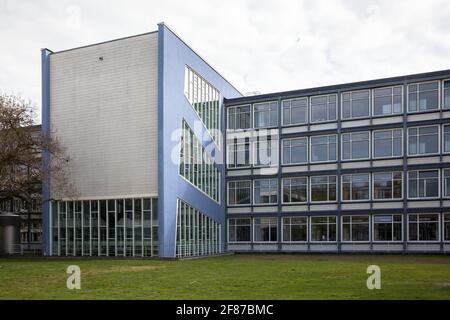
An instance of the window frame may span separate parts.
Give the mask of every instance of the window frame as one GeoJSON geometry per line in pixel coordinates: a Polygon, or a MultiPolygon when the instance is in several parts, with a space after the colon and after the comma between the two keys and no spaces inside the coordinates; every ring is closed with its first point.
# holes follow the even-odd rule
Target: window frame
{"type": "MultiPolygon", "coordinates": [[[[338,216],[336,215],[322,215],[324,216],[318,215],[310,215],[308,221],[309,219],[309,242],[313,244],[317,244],[326,243],[328,244],[333,243],[337,243],[338,241],[338,216]],[[335,240],[331,241],[327,240],[328,241],[322,241],[312,240],[312,222],[313,218],[322,218],[324,217],[328,218],[327,219],[327,224],[326,222],[327,228],[327,235],[329,239],[329,225],[330,227],[329,219],[330,217],[334,217],[336,219],[335,224],[335,240]]],[[[319,223],[322,225],[325,223],[319,223]]]]}
{"type": "MultiPolygon", "coordinates": [[[[309,217],[307,216],[284,216],[282,217],[281,218],[281,243],[290,244],[304,244],[308,243],[309,237],[309,217]],[[302,241],[285,241],[284,238],[284,225],[285,227],[284,219],[295,219],[298,218],[305,218],[306,220],[306,240],[302,241]]],[[[292,222],[288,225],[292,228],[292,222]]],[[[290,230],[291,233],[292,234],[291,228],[290,230]]],[[[292,239],[292,235],[291,235],[291,239],[292,239]]],[[[299,224],[294,224],[297,225],[299,224]]]]}
{"type": "MultiPolygon", "coordinates": [[[[372,181],[371,173],[351,173],[349,174],[341,174],[340,178],[341,180],[341,185],[340,189],[341,193],[341,202],[344,203],[361,203],[368,202],[372,201],[371,197],[372,181]],[[343,188],[344,190],[344,184],[343,180],[345,176],[353,176],[355,175],[368,175],[368,184],[369,188],[368,193],[368,199],[356,200],[350,199],[352,200],[345,200],[343,199],[344,195],[343,188]]],[[[353,180],[351,183],[351,189],[353,192],[353,180]]],[[[352,194],[352,192],[349,193],[352,194]]]]}
{"type": "Polygon", "coordinates": [[[343,92],[340,94],[341,102],[341,113],[340,120],[343,121],[349,121],[359,119],[366,119],[371,117],[372,113],[371,108],[372,110],[372,104],[371,106],[372,98],[371,100],[372,90],[370,89],[361,89],[359,90],[352,90],[343,92]],[[344,94],[350,93],[351,97],[350,102],[354,101],[353,100],[352,97],[353,93],[363,92],[367,92],[366,91],[369,93],[368,102],[369,102],[368,111],[368,115],[366,116],[353,117],[352,114],[352,103],[350,106],[350,112],[351,116],[349,118],[345,118],[343,110],[344,106],[344,94]]]}
{"type": "Polygon", "coordinates": [[[448,212],[443,212],[442,215],[442,220],[441,218],[442,224],[441,222],[442,227],[441,240],[445,243],[450,243],[450,237],[446,241],[445,236],[445,226],[447,223],[450,224],[450,213],[448,212]],[[446,215],[448,215],[448,220],[446,220],[446,215]]]}
{"type": "MultiPolygon", "coordinates": [[[[265,135],[266,139],[264,140],[259,140],[258,138],[251,143],[252,147],[251,163],[251,167],[256,168],[264,168],[277,167],[278,165],[277,161],[275,160],[278,158],[278,154],[273,155],[272,153],[273,147],[273,143],[278,143],[278,138],[275,137],[275,138],[271,135],[265,135]],[[270,163],[266,164],[258,164],[258,159],[259,147],[261,143],[265,143],[270,144],[266,150],[270,150],[270,163]],[[271,158],[275,156],[275,159],[271,158]]],[[[278,150],[275,151],[278,152],[278,150]]]]}
{"type": "Polygon", "coordinates": [[[226,143],[226,160],[227,158],[226,169],[228,170],[232,170],[247,169],[252,168],[253,162],[253,142],[249,140],[245,142],[239,142],[239,138],[236,143],[234,142],[235,141],[226,143]],[[233,153],[233,158],[235,158],[234,154],[238,153],[237,152],[237,148],[234,148],[236,146],[245,145],[248,144],[249,146],[249,165],[247,166],[236,166],[236,163],[234,164],[235,166],[231,167],[228,161],[228,156],[230,153],[230,146],[233,146],[234,150],[233,153]]]}
{"type": "Polygon", "coordinates": [[[392,214],[373,214],[372,217],[371,222],[372,228],[372,234],[371,241],[374,243],[403,243],[405,238],[404,221],[404,215],[400,213],[394,213],[392,214]],[[394,233],[394,225],[395,223],[400,224],[401,228],[401,240],[393,240],[389,241],[385,240],[379,241],[381,240],[375,240],[375,217],[377,216],[390,216],[392,217],[392,221],[391,223],[392,227],[392,231],[391,238],[392,240],[394,233]],[[395,222],[394,220],[394,216],[400,216],[401,218],[401,222],[395,222]]]}
{"type": "Polygon", "coordinates": [[[279,201],[280,201],[279,196],[279,187],[280,189],[278,178],[267,178],[265,179],[254,179],[252,182],[252,202],[253,206],[271,206],[278,205],[279,201]],[[276,186],[277,194],[277,202],[271,203],[273,202],[265,203],[256,203],[255,200],[256,199],[255,194],[256,189],[255,187],[255,183],[258,181],[263,181],[265,180],[269,180],[267,181],[275,180],[277,183],[277,188],[276,186]]]}
{"type": "MultiPolygon", "coordinates": [[[[226,108],[226,113],[227,127],[226,125],[227,131],[236,132],[249,130],[253,129],[253,111],[252,104],[242,104],[240,105],[230,106],[226,108]],[[249,128],[245,128],[244,130],[243,128],[237,129],[233,129],[229,127],[229,110],[232,109],[240,108],[243,107],[250,107],[250,124],[249,128]]],[[[234,124],[236,124],[236,117],[234,120],[234,124]]]]}
{"type": "Polygon", "coordinates": [[[274,100],[270,101],[266,101],[262,102],[254,103],[251,105],[252,115],[252,129],[259,129],[274,128],[278,127],[279,123],[280,123],[279,114],[279,107],[278,102],[277,100],[274,100]],[[269,125],[267,126],[260,126],[256,127],[256,120],[255,118],[257,113],[255,110],[256,107],[260,105],[265,105],[263,104],[268,104],[269,106],[269,125]],[[271,120],[271,115],[270,106],[273,102],[274,103],[278,106],[276,106],[277,112],[277,120],[275,125],[270,125],[271,120]]]}
{"type": "Polygon", "coordinates": [[[234,244],[248,244],[252,242],[252,237],[253,231],[252,233],[253,225],[252,218],[227,218],[227,243],[234,244]],[[230,241],[230,220],[244,220],[244,219],[249,221],[250,231],[249,236],[250,240],[248,241],[230,241]]]}
{"type": "Polygon", "coordinates": [[[288,166],[305,165],[309,163],[309,152],[310,138],[306,136],[307,137],[301,137],[287,138],[281,139],[281,147],[280,145],[281,151],[281,165],[284,166],[288,166]],[[284,142],[286,141],[290,141],[290,156],[292,160],[292,140],[303,140],[305,139],[306,141],[306,149],[307,153],[306,160],[305,162],[285,163],[284,154],[284,142]]]}
{"type": "Polygon", "coordinates": [[[309,180],[310,180],[308,176],[301,176],[299,177],[285,177],[281,179],[281,197],[281,203],[287,205],[292,205],[307,204],[309,201],[309,189],[308,191],[309,185],[309,180]],[[285,180],[291,180],[291,183],[289,187],[290,193],[290,198],[292,198],[292,179],[304,179],[302,178],[306,179],[306,201],[302,202],[285,202],[284,199],[284,184],[285,180]]]}
{"type": "Polygon", "coordinates": [[[338,103],[339,95],[336,93],[329,93],[331,94],[326,94],[311,96],[309,98],[309,122],[311,125],[318,124],[331,123],[336,122],[339,120],[338,107],[339,109],[338,103]],[[327,97],[327,118],[329,118],[329,97],[334,95],[336,99],[336,118],[332,120],[329,119],[324,121],[313,121],[312,116],[313,112],[312,111],[312,99],[317,98],[327,97]]]}
{"type": "Polygon", "coordinates": [[[308,159],[310,164],[316,164],[333,163],[337,162],[339,159],[338,144],[338,134],[329,134],[327,135],[318,135],[310,136],[309,139],[309,147],[308,154],[309,152],[308,159]],[[336,160],[315,161],[313,161],[312,156],[312,146],[313,146],[312,142],[313,138],[317,138],[326,137],[328,138],[327,146],[327,150],[328,156],[330,155],[329,148],[330,144],[329,139],[333,135],[336,139],[336,143],[335,141],[336,147],[336,155],[335,153],[336,160]]]}
{"type": "Polygon", "coordinates": [[[253,185],[251,180],[235,180],[231,181],[228,181],[226,187],[227,205],[229,207],[247,207],[252,205],[252,198],[253,194],[252,190],[253,185]],[[250,182],[250,202],[247,204],[230,204],[230,198],[229,194],[230,190],[230,184],[237,182],[250,182]]]}
{"type": "MultiPolygon", "coordinates": [[[[427,200],[440,199],[441,197],[441,170],[439,169],[424,169],[422,170],[411,170],[407,171],[407,200],[427,200]],[[416,173],[423,172],[430,172],[433,171],[437,171],[438,173],[438,195],[435,197],[410,197],[410,187],[409,183],[410,179],[409,176],[411,172],[418,172],[416,173]]],[[[420,180],[419,178],[415,180],[420,180]]]]}
{"type": "Polygon", "coordinates": [[[337,203],[338,201],[338,176],[336,175],[314,175],[309,177],[309,202],[312,204],[318,204],[337,203]],[[336,181],[335,183],[336,195],[336,200],[320,201],[313,201],[312,192],[312,179],[318,177],[327,177],[328,182],[327,183],[327,196],[329,200],[329,194],[330,192],[329,188],[330,184],[329,179],[330,181],[330,177],[335,177],[336,181]]]}
{"type": "MultiPolygon", "coordinates": [[[[445,155],[446,154],[450,154],[450,150],[448,151],[445,150],[445,127],[450,127],[450,124],[442,124],[442,128],[440,129],[441,135],[442,144],[441,147],[441,153],[445,155]]],[[[450,108],[449,109],[450,111],[450,108]]],[[[450,135],[450,132],[449,133],[450,135]]]]}
{"type": "MultiPolygon", "coordinates": [[[[407,238],[406,238],[408,243],[440,243],[442,238],[441,231],[441,214],[439,213],[408,213],[407,216],[407,229],[406,227],[407,238]],[[410,240],[410,233],[409,229],[410,223],[410,218],[413,214],[418,216],[425,215],[436,215],[438,218],[438,229],[437,227],[438,233],[438,239],[436,240],[428,240],[424,241],[418,240],[410,240]]],[[[414,224],[417,224],[418,229],[420,225],[420,221],[418,221],[414,224]]],[[[419,233],[418,231],[418,235],[419,237],[419,233]]]]}
{"type": "MultiPolygon", "coordinates": [[[[432,125],[418,126],[408,127],[407,130],[407,156],[410,157],[423,157],[439,155],[441,154],[441,144],[443,140],[442,138],[441,140],[441,127],[438,123],[437,125],[432,125]],[[438,151],[434,153],[433,153],[413,154],[415,155],[410,154],[410,130],[413,129],[427,128],[431,128],[432,127],[437,127],[438,129],[438,141],[437,145],[438,147],[438,151]]],[[[420,138],[420,135],[416,136],[420,138]]]]}
{"type": "MultiPolygon", "coordinates": [[[[408,83],[407,86],[407,114],[417,114],[422,113],[439,112],[441,109],[441,95],[442,97],[441,90],[441,81],[439,80],[429,80],[431,81],[416,82],[408,83]],[[410,111],[410,92],[410,87],[411,85],[415,85],[419,86],[419,85],[431,83],[435,83],[436,81],[438,84],[438,97],[437,102],[438,100],[438,105],[437,109],[427,110],[423,111],[417,110],[419,111],[410,111]]],[[[416,94],[420,92],[421,91],[415,91],[416,94]]]]}
{"type": "Polygon", "coordinates": [[[372,155],[371,154],[371,131],[353,131],[351,132],[347,132],[341,133],[340,137],[341,141],[341,158],[341,162],[362,161],[366,160],[370,160],[372,155]],[[360,158],[352,159],[354,158],[348,159],[344,159],[343,148],[344,148],[344,144],[343,137],[346,135],[350,135],[350,155],[352,152],[352,142],[351,136],[354,134],[361,134],[363,133],[368,133],[369,136],[367,142],[368,140],[369,145],[368,152],[369,153],[367,158],[360,158]]]}
{"type": "MultiPolygon", "coordinates": [[[[341,242],[346,244],[353,243],[360,243],[358,244],[366,243],[370,243],[372,238],[371,227],[371,215],[369,214],[345,214],[347,215],[342,215],[340,220],[341,228],[341,233],[340,238],[341,242]],[[350,236],[352,239],[352,231],[353,221],[352,223],[353,217],[367,217],[368,219],[368,240],[357,241],[351,240],[344,240],[344,224],[348,224],[350,227],[350,236]],[[344,217],[350,217],[350,222],[348,223],[344,223],[344,217]]],[[[357,224],[363,224],[361,223],[354,223],[357,224]]]]}
{"type": "MultiPolygon", "coordinates": [[[[441,84],[442,82],[441,93],[441,110],[446,111],[446,110],[450,110],[450,104],[447,108],[445,105],[445,83],[448,82],[450,83],[450,78],[446,78],[448,79],[442,79],[441,84]]],[[[450,89],[449,90],[450,92],[450,89]]]]}
{"type": "MultiPolygon", "coordinates": [[[[400,116],[404,114],[404,85],[402,84],[398,84],[400,85],[396,85],[379,87],[371,89],[372,98],[371,101],[372,102],[371,107],[371,116],[375,118],[385,117],[400,116]],[[392,91],[391,96],[392,106],[393,108],[393,102],[394,96],[396,96],[397,95],[393,93],[395,88],[401,88],[401,111],[398,113],[383,114],[377,115],[375,113],[375,97],[374,90],[391,89],[392,91]]],[[[387,96],[382,96],[385,97],[387,96]]]]}
{"type": "MultiPolygon", "coordinates": [[[[375,202],[388,201],[400,201],[404,199],[404,191],[405,189],[403,185],[404,181],[404,176],[403,171],[387,171],[385,172],[374,172],[373,171],[371,180],[372,186],[372,198],[371,200],[375,202]],[[396,173],[400,173],[401,175],[402,189],[401,198],[392,198],[376,199],[375,196],[375,175],[378,174],[388,174],[390,173],[391,175],[391,183],[393,184],[394,180],[398,180],[393,178],[395,172],[396,173]]],[[[392,187],[392,192],[393,190],[393,186],[392,187]]],[[[394,194],[394,192],[391,193],[394,194]]]]}
{"type": "Polygon", "coordinates": [[[281,126],[284,127],[302,126],[310,124],[309,123],[309,112],[310,114],[309,106],[309,100],[310,100],[308,96],[302,96],[304,97],[299,97],[295,98],[285,99],[281,101],[281,126]],[[292,101],[294,101],[295,100],[306,100],[306,121],[303,123],[292,123],[292,101]],[[283,107],[284,102],[289,102],[290,122],[289,124],[284,123],[284,105],[283,107]]]}
{"type": "Polygon", "coordinates": [[[393,128],[391,129],[382,129],[374,130],[372,131],[371,140],[371,145],[372,143],[371,150],[372,154],[371,155],[372,159],[376,160],[389,159],[402,158],[404,155],[404,135],[403,128],[393,128]],[[397,155],[388,156],[376,157],[375,148],[375,134],[379,132],[383,132],[390,131],[391,133],[392,149],[392,153],[393,155],[394,145],[393,141],[394,139],[394,131],[398,131],[398,129],[401,133],[401,155],[397,156],[397,155]]]}
{"type": "MultiPolygon", "coordinates": [[[[450,171],[450,168],[442,168],[442,194],[441,194],[443,199],[449,199],[450,197],[450,190],[447,191],[449,191],[449,195],[446,195],[446,188],[445,179],[446,179],[445,175],[445,171],[450,171]]],[[[450,175],[449,178],[450,180],[450,175]]]]}
{"type": "MultiPolygon", "coordinates": [[[[279,226],[278,221],[278,217],[255,217],[252,219],[252,228],[253,232],[252,237],[253,243],[260,244],[273,244],[278,243],[278,237],[279,233],[278,226],[279,226]],[[269,228],[271,229],[273,225],[276,227],[277,235],[277,239],[276,239],[273,241],[257,241],[255,237],[256,233],[255,221],[258,219],[267,219],[271,220],[273,219],[277,222],[274,224],[269,223],[269,228]]],[[[269,235],[270,237],[270,233],[269,231],[269,235]]]]}

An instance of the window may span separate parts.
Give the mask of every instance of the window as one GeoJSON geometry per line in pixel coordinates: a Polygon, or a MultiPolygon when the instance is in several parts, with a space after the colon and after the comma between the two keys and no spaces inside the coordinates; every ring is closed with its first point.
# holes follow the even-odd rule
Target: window
{"type": "Polygon", "coordinates": [[[400,114],[403,110],[402,106],[403,104],[403,96],[402,92],[403,88],[402,86],[398,86],[394,87],[373,89],[373,99],[374,103],[373,108],[373,116],[400,114]]]}
{"type": "Polygon", "coordinates": [[[450,153],[450,125],[444,125],[443,130],[443,135],[444,139],[443,148],[444,149],[443,152],[446,153],[450,153]]]}
{"type": "Polygon", "coordinates": [[[277,242],[278,229],[277,218],[254,218],[254,242],[277,242]]]}
{"type": "Polygon", "coordinates": [[[334,121],[337,119],[337,94],[331,94],[333,95],[310,97],[311,111],[311,123],[321,122],[334,121]]]}
{"type": "Polygon", "coordinates": [[[277,204],[278,200],[278,184],[277,179],[265,179],[261,180],[254,180],[254,204],[258,205],[259,204],[277,204]]]}
{"type": "Polygon", "coordinates": [[[311,137],[311,162],[320,162],[337,161],[337,135],[330,135],[328,136],[317,136],[311,137]]]}
{"type": "Polygon", "coordinates": [[[402,225],[402,215],[373,215],[373,240],[376,242],[394,242],[403,240],[402,231],[403,230],[402,225]]]}
{"type": "Polygon", "coordinates": [[[429,171],[412,171],[408,172],[408,180],[409,198],[413,199],[426,198],[435,198],[439,197],[439,170],[433,170],[429,171]]]}
{"type": "Polygon", "coordinates": [[[448,81],[444,81],[443,85],[444,89],[443,96],[443,108],[446,109],[450,108],[450,80],[446,80],[448,81]]]}
{"type": "Polygon", "coordinates": [[[295,242],[307,242],[308,236],[308,222],[307,217],[286,217],[282,219],[283,241],[288,243],[295,242]]]}
{"type": "Polygon", "coordinates": [[[390,172],[386,173],[373,173],[373,194],[374,200],[387,200],[402,199],[402,176],[403,178],[402,172],[390,172]]]}
{"type": "Polygon", "coordinates": [[[260,136],[262,137],[257,137],[257,141],[255,145],[255,157],[256,161],[255,166],[269,166],[277,164],[278,150],[277,145],[277,141],[272,140],[272,136],[260,136]]]}
{"type": "Polygon", "coordinates": [[[308,120],[308,98],[299,98],[301,99],[286,100],[282,102],[283,121],[283,125],[288,126],[286,125],[306,124],[308,120]]]}
{"type": "Polygon", "coordinates": [[[247,129],[251,128],[251,107],[250,105],[247,105],[243,106],[230,107],[227,109],[228,115],[228,129],[235,130],[243,129],[247,129]]]}
{"type": "Polygon", "coordinates": [[[369,241],[370,237],[369,233],[370,227],[369,216],[342,216],[342,241],[347,242],[362,242],[369,241]]]}
{"type": "Polygon", "coordinates": [[[443,173],[444,183],[444,197],[450,197],[450,169],[444,169],[443,173]]]}
{"type": "Polygon", "coordinates": [[[287,178],[283,179],[283,203],[302,203],[307,202],[307,193],[308,177],[302,177],[300,178],[287,178]]]}
{"type": "Polygon", "coordinates": [[[283,165],[296,164],[300,164],[308,162],[308,138],[303,138],[283,139],[283,165]]]}
{"type": "Polygon", "coordinates": [[[444,241],[448,242],[449,240],[450,242],[450,215],[449,213],[445,213],[443,216],[443,233],[444,241]]]}
{"type": "Polygon", "coordinates": [[[403,155],[403,129],[395,129],[391,130],[373,131],[373,158],[380,158],[399,157],[403,155]]]}
{"type": "Polygon", "coordinates": [[[342,201],[359,201],[370,200],[370,185],[369,181],[370,179],[369,174],[351,174],[347,175],[342,175],[342,201]]]}
{"type": "Polygon", "coordinates": [[[365,90],[363,91],[352,92],[342,93],[342,104],[343,102],[342,111],[342,118],[345,119],[368,117],[370,114],[370,90],[365,90]]]}
{"type": "Polygon", "coordinates": [[[274,127],[278,125],[278,106],[277,102],[266,102],[268,103],[254,104],[254,120],[255,128],[274,127]]]}
{"type": "Polygon", "coordinates": [[[228,168],[238,168],[249,167],[251,164],[251,145],[247,138],[244,142],[239,142],[236,140],[232,143],[227,145],[227,164],[228,168]]]}
{"type": "Polygon", "coordinates": [[[332,242],[336,241],[336,216],[325,216],[321,217],[310,217],[311,233],[311,242],[332,242]]]}
{"type": "Polygon", "coordinates": [[[337,184],[337,180],[336,176],[317,176],[310,178],[311,182],[311,202],[333,202],[337,200],[336,192],[337,184]]]}
{"type": "Polygon", "coordinates": [[[370,156],[370,132],[357,132],[355,133],[348,133],[342,134],[342,160],[349,160],[368,159],[370,156]]]}
{"type": "Polygon", "coordinates": [[[437,110],[439,107],[439,82],[432,82],[417,84],[412,84],[408,85],[409,99],[409,103],[408,112],[420,112],[424,111],[437,110]]]}
{"type": "Polygon", "coordinates": [[[431,126],[427,127],[416,127],[408,129],[408,155],[415,155],[434,154],[439,153],[439,126],[431,126]]]}
{"type": "Polygon", "coordinates": [[[231,205],[249,205],[251,202],[251,181],[231,181],[233,182],[228,182],[228,204],[231,205]]]}
{"type": "Polygon", "coordinates": [[[247,218],[242,218],[244,219],[229,219],[228,222],[228,240],[230,243],[243,242],[250,242],[251,240],[251,219],[247,218]]]}
{"type": "Polygon", "coordinates": [[[439,241],[439,214],[409,214],[408,217],[408,237],[409,241],[417,242],[424,241],[439,241]]]}

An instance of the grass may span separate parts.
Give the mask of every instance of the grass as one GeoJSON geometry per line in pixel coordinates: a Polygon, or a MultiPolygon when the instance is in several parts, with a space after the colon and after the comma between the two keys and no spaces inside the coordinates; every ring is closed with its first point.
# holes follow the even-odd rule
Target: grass
{"type": "Polygon", "coordinates": [[[0,299],[255,299],[445,299],[450,300],[450,256],[353,255],[297,255],[293,254],[275,255],[264,255],[248,254],[179,261],[171,260],[124,260],[120,259],[6,258],[0,259],[0,299]],[[380,266],[382,274],[382,290],[368,290],[366,286],[367,277],[366,268],[373,264],[380,266]],[[81,290],[67,290],[66,285],[67,276],[66,268],[70,265],[78,265],[81,269],[81,290]]]}

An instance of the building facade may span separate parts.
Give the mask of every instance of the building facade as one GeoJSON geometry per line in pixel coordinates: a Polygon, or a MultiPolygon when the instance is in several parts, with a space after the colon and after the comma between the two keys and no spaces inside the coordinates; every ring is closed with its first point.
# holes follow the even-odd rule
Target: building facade
{"type": "Polygon", "coordinates": [[[450,70],[438,72],[247,97],[226,100],[227,198],[227,236],[228,250],[248,252],[450,252],[450,70]]]}
{"type": "MultiPolygon", "coordinates": [[[[50,256],[92,256],[181,257],[207,255],[223,252],[225,236],[224,176],[225,172],[220,134],[223,118],[223,98],[238,97],[242,95],[190,48],[162,22],[154,32],[58,52],[42,49],[43,112],[42,131],[61,141],[71,159],[69,169],[74,188],[74,194],[60,195],[49,180],[43,187],[43,246],[44,254],[50,256]]],[[[51,165],[50,156],[43,153],[43,166],[51,165]]]]}

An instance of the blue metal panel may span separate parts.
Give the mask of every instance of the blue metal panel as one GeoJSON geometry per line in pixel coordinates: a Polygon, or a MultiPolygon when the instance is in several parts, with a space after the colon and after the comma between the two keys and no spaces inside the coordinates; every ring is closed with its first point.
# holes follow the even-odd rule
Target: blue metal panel
{"type": "MultiPolygon", "coordinates": [[[[182,120],[185,119],[188,124],[205,147],[211,148],[210,143],[212,139],[184,94],[184,86],[185,66],[188,65],[220,91],[222,96],[228,98],[241,97],[240,93],[203,60],[166,26],[159,23],[158,44],[159,59],[158,68],[158,94],[159,138],[158,142],[159,162],[158,166],[159,178],[159,210],[158,214],[160,229],[159,233],[160,249],[160,257],[175,257],[176,225],[176,212],[177,198],[180,198],[203,213],[220,223],[224,229],[225,224],[224,187],[219,188],[221,204],[217,203],[204,194],[180,176],[178,163],[173,161],[172,157],[178,159],[180,151],[179,144],[182,120]]],[[[218,149],[209,152],[213,155],[217,152],[220,158],[221,165],[219,165],[223,181],[225,176],[223,156],[218,149]]],[[[220,115],[224,107],[220,105],[220,115]]],[[[221,238],[224,239],[224,232],[221,238]]]]}

